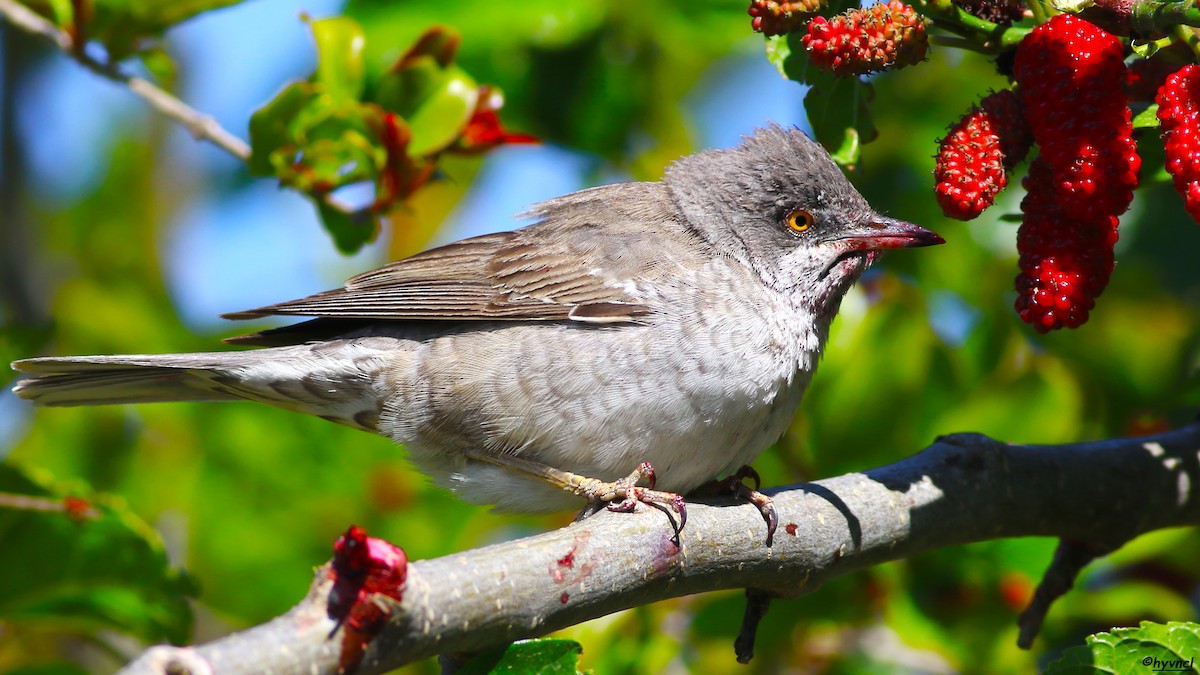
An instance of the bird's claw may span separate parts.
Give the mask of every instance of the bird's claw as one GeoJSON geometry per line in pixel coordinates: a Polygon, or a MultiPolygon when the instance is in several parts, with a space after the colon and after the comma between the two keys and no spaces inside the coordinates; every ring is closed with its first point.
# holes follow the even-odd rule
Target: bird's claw
{"type": "Polygon", "coordinates": [[[651,463],[643,462],[629,476],[610,483],[596,482],[586,487],[583,493],[592,503],[609,502],[607,507],[609,511],[626,513],[633,512],[640,502],[665,510],[669,507],[679,515],[679,522],[675,529],[677,538],[688,520],[685,499],[678,493],[655,490],[656,473],[651,463]]]}
{"type": "Polygon", "coordinates": [[[717,481],[702,489],[706,494],[710,494],[719,492],[732,493],[736,499],[748,501],[758,508],[767,526],[766,546],[770,546],[779,522],[778,515],[771,497],[758,491],[762,483],[759,475],[752,467],[745,465],[729,476],[721,480],[717,481]],[[754,484],[753,489],[743,481],[750,479],[754,484]]]}

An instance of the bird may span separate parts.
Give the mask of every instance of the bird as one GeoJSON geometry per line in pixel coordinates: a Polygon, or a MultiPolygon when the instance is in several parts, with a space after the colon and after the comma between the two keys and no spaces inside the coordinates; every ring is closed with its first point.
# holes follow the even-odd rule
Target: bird
{"type": "Polygon", "coordinates": [[[17,360],[11,366],[25,375],[13,391],[43,407],[182,401],[257,401],[385,436],[403,445],[416,468],[469,503],[492,505],[501,512],[552,512],[578,507],[631,511],[643,502],[680,515],[676,535],[687,520],[684,495],[730,475],[768,520],[768,541],[777,521],[769,498],[739,483],[751,461],[784,434],[817,367],[843,295],[884,250],[945,243],[933,230],[877,213],[847,179],[825,150],[800,130],[771,123],[746,136],[733,148],[706,150],[674,161],[658,182],[629,182],[593,187],[542,202],[521,215],[535,222],[519,229],[469,238],[428,250],[351,278],[342,288],[224,316],[236,320],[275,316],[308,317],[303,321],[226,340],[256,349],[199,353],[46,357],[17,360]]]}

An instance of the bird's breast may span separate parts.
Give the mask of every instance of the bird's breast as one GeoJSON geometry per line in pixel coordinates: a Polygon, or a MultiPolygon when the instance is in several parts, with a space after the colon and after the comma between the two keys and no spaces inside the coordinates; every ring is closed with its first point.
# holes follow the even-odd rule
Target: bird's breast
{"type": "Polygon", "coordinates": [[[656,466],[660,488],[684,493],[754,458],[784,432],[818,358],[786,303],[726,272],[707,279],[692,279],[655,291],[657,311],[642,324],[596,327],[561,324],[526,324],[462,331],[434,338],[423,345],[399,377],[408,381],[390,388],[407,393],[385,405],[383,432],[409,446],[419,464],[432,474],[454,471],[454,480],[463,481],[462,465],[436,459],[452,458],[456,449],[515,454],[582,475],[610,480],[626,475],[643,460],[656,466]]]}

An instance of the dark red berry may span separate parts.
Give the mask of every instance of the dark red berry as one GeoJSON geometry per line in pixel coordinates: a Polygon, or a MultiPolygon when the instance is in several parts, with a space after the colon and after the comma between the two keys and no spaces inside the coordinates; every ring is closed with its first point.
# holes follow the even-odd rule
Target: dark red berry
{"type": "Polygon", "coordinates": [[[1194,55],[1189,47],[1183,42],[1176,42],[1155,52],[1150,58],[1136,59],[1129,65],[1126,80],[1127,97],[1132,101],[1154,102],[1159,89],[1163,86],[1170,75],[1193,61],[1194,55]]]}

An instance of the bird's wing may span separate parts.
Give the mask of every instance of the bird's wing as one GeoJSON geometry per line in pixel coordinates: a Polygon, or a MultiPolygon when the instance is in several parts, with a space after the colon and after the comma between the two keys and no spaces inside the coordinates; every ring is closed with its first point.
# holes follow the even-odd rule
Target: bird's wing
{"type": "Polygon", "coordinates": [[[273,315],[295,315],[344,320],[443,321],[575,321],[593,323],[635,322],[652,311],[636,293],[636,282],[663,274],[662,226],[644,226],[648,217],[661,222],[671,211],[658,184],[624,184],[625,192],[613,196],[604,193],[620,185],[583,191],[540,205],[532,214],[544,220],[524,229],[474,237],[427,251],[352,278],[341,288],[290,301],[224,315],[231,319],[247,319],[273,315]],[[622,203],[642,204],[632,210],[622,203]]]}

